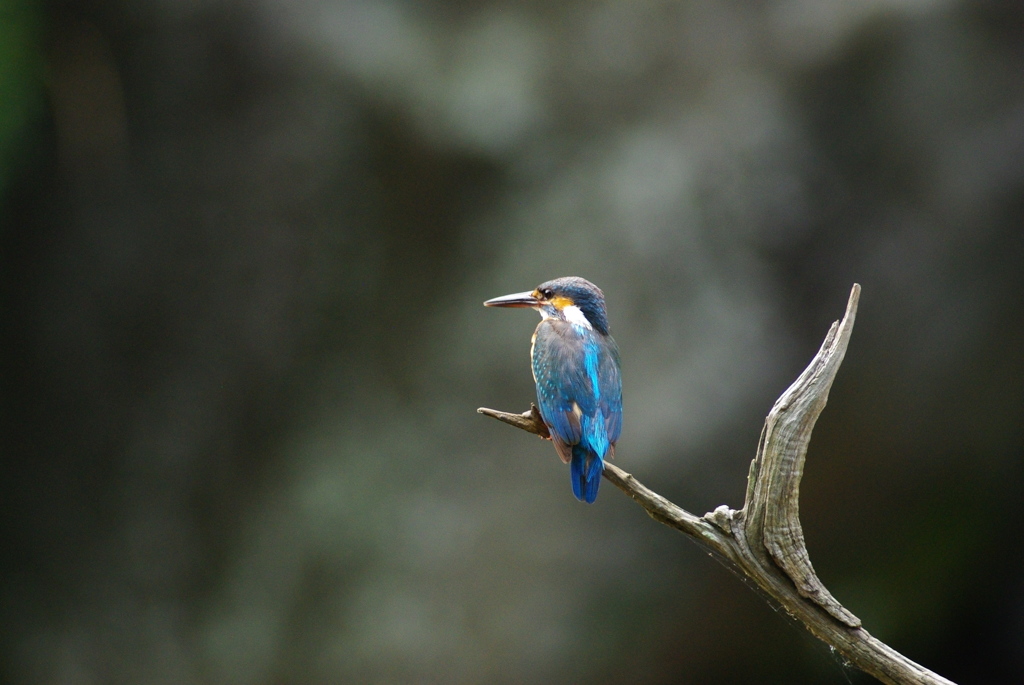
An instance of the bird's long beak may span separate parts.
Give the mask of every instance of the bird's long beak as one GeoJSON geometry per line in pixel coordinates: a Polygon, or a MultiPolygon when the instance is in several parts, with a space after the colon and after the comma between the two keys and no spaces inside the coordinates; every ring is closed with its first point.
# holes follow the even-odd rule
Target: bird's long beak
{"type": "Polygon", "coordinates": [[[518,293],[503,296],[491,299],[484,302],[484,306],[495,307],[530,308],[535,307],[540,303],[531,291],[518,293]]]}

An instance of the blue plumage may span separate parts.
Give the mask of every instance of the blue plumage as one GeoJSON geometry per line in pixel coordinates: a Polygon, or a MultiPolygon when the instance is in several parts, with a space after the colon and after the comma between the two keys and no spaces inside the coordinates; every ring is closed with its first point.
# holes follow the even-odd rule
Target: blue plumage
{"type": "Polygon", "coordinates": [[[534,334],[531,356],[540,413],[548,428],[559,456],[569,465],[574,495],[581,500],[590,503],[596,499],[605,458],[612,458],[621,428],[621,381],[618,347],[609,334],[603,293],[596,286],[581,278],[569,277],[546,282],[533,291],[493,299],[485,303],[489,306],[532,307],[541,313],[542,319],[534,334]]]}

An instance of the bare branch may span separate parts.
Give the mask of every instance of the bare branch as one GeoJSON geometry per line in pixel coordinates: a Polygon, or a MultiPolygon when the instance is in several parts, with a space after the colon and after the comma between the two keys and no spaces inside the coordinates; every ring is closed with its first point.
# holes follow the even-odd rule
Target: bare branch
{"type": "Polygon", "coordinates": [[[799,518],[799,487],[812,430],[827,401],[829,391],[843,359],[852,332],[860,291],[859,285],[854,284],[842,323],[833,324],[821,348],[806,369],[775,404],[766,420],[760,447],[751,470],[755,477],[749,484],[745,506],[748,539],[752,545],[760,538],[772,558],[794,583],[800,595],[813,600],[839,621],[852,628],[861,626],[860,620],[835,600],[817,577],[810,562],[799,518]]]}
{"type": "MultiPolygon", "coordinates": [[[[812,430],[827,401],[829,391],[843,358],[851,335],[861,287],[854,284],[843,320],[833,325],[810,365],[778,400],[766,420],[756,456],[751,465],[745,504],[739,512],[723,505],[699,518],[645,487],[631,475],[606,462],[603,476],[639,504],[654,519],[689,535],[696,543],[728,560],[825,643],[829,644],[857,667],[884,682],[896,685],[954,685],[945,679],[899,654],[863,629],[860,620],[837,601],[817,578],[809,559],[799,519],[799,487],[812,430]]],[[[547,439],[550,435],[534,405],[531,410],[519,415],[483,408],[477,411],[547,439]]]]}
{"type": "Polygon", "coordinates": [[[513,426],[535,434],[544,439],[550,440],[550,432],[544,423],[536,406],[531,402],[531,409],[521,414],[505,412],[486,408],[478,408],[478,413],[486,415],[513,426]]]}

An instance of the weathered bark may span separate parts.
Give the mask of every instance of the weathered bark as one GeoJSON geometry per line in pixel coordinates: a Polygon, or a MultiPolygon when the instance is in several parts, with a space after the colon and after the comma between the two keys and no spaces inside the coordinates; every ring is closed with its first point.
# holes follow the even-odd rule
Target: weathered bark
{"type": "MultiPolygon", "coordinates": [[[[843,320],[834,324],[808,367],[777,401],[766,419],[757,452],[750,469],[744,507],[737,511],[723,505],[701,517],[693,515],[644,486],[631,475],[606,462],[603,476],[644,508],[651,517],[692,537],[699,545],[728,560],[816,636],[835,649],[853,665],[885,683],[904,685],[953,685],[950,681],[911,661],[869,634],[861,625],[861,621],[834,598],[817,577],[810,562],[799,519],[799,487],[812,430],[827,401],[829,391],[843,358],[852,332],[861,286],[854,284],[843,320]]],[[[522,415],[482,408],[477,411],[547,439],[548,431],[534,405],[522,415]]]]}

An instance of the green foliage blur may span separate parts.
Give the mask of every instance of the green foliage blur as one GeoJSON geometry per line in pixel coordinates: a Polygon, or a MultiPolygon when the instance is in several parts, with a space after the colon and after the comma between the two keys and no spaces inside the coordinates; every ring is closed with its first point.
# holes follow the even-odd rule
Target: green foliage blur
{"type": "Polygon", "coordinates": [[[14,169],[31,148],[25,139],[31,137],[33,124],[42,116],[43,102],[43,61],[42,48],[43,12],[37,3],[26,0],[1,0],[0,5],[0,193],[6,189],[14,169]]]}

